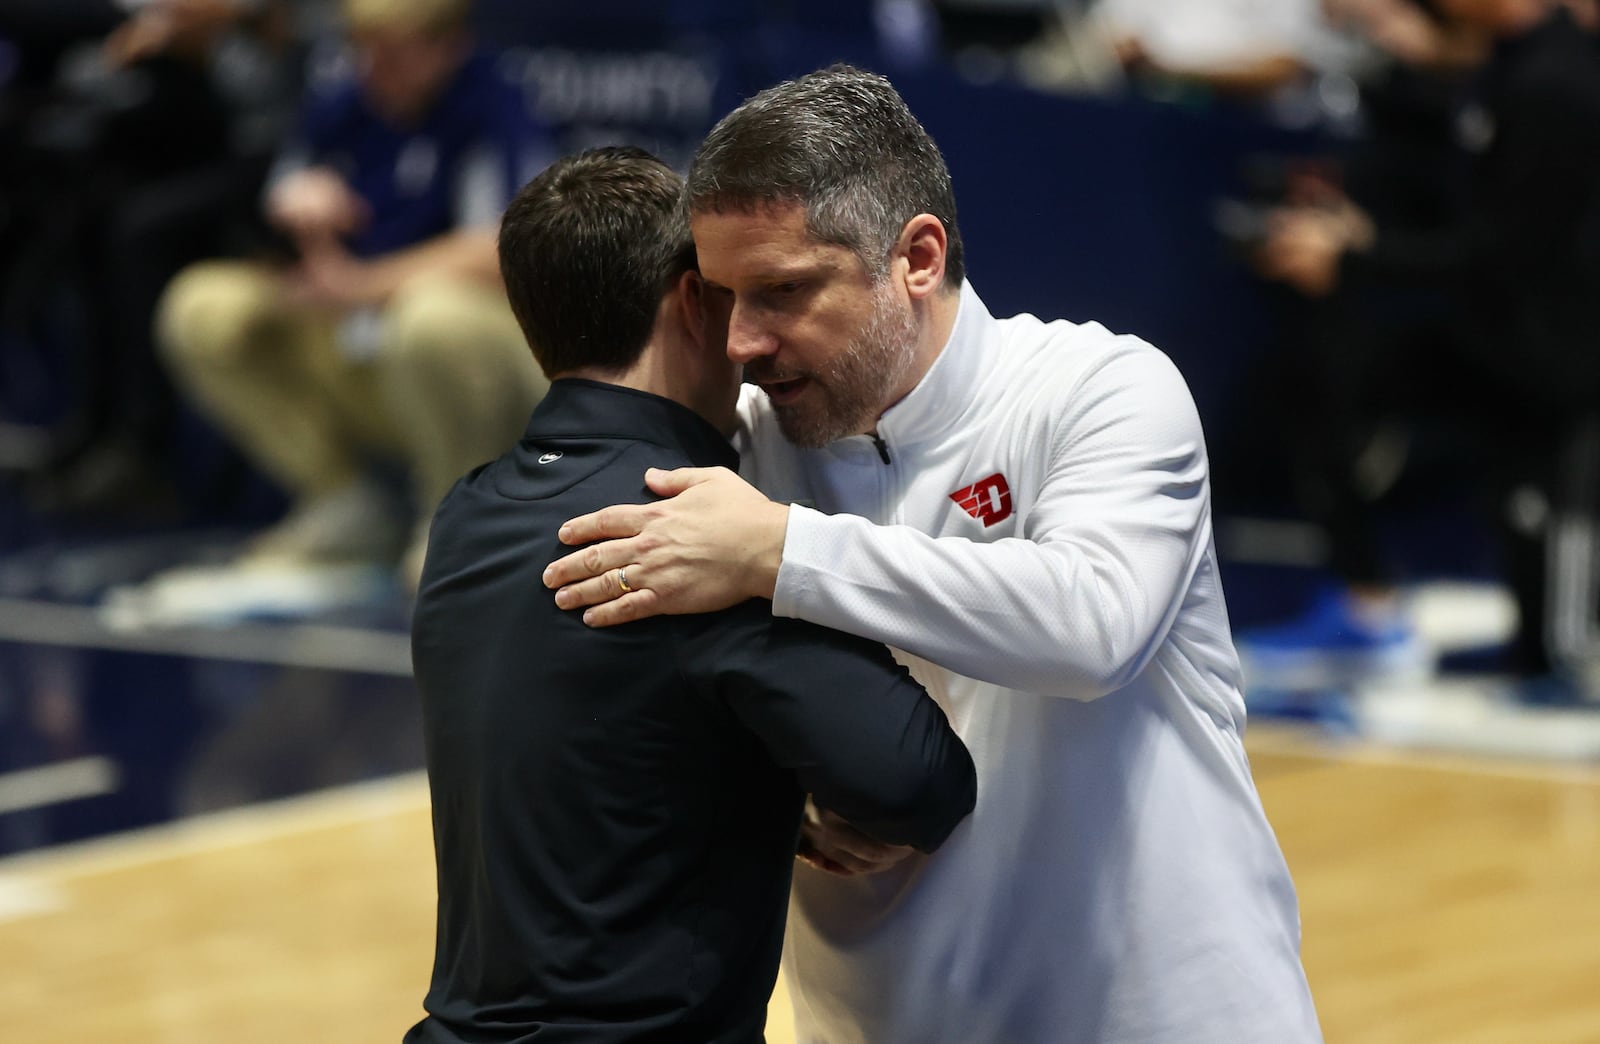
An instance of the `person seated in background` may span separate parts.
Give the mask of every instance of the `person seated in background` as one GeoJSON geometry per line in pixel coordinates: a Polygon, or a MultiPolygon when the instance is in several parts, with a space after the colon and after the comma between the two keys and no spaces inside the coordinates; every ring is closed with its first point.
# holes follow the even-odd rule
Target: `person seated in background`
{"type": "Polygon", "coordinates": [[[1520,615],[1508,662],[1526,696],[1558,699],[1573,686],[1560,673],[1546,617],[1548,520],[1563,494],[1559,466],[1578,426],[1600,409],[1595,320],[1600,293],[1600,51],[1594,33],[1594,5],[1547,0],[1434,0],[1446,28],[1484,32],[1496,41],[1459,126],[1471,132],[1457,144],[1457,161],[1467,173],[1462,201],[1445,220],[1424,225],[1332,190],[1278,213],[1260,255],[1261,270],[1315,302],[1360,292],[1378,282],[1387,288],[1424,288],[1440,300],[1434,309],[1399,317],[1346,308],[1337,329],[1325,325],[1310,347],[1334,364],[1326,379],[1306,381],[1302,410],[1316,436],[1319,418],[1330,419],[1322,452],[1304,454],[1319,494],[1305,505],[1328,529],[1336,568],[1347,586],[1321,597],[1301,619],[1240,637],[1257,677],[1374,677],[1410,642],[1413,628],[1386,563],[1376,553],[1375,517],[1362,480],[1364,440],[1345,437],[1382,403],[1405,424],[1424,417],[1447,425],[1469,464],[1501,543],[1504,570],[1520,615]]]}
{"type": "MultiPolygon", "coordinates": [[[[546,385],[525,349],[495,271],[494,228],[507,199],[548,150],[517,89],[500,77],[491,56],[476,49],[468,27],[471,0],[345,0],[342,9],[350,37],[354,76],[312,87],[299,129],[281,155],[266,192],[266,214],[293,247],[288,265],[232,261],[202,262],[182,272],[167,289],[157,317],[158,339],[173,373],[197,406],[293,499],[285,519],[250,543],[240,562],[251,567],[393,560],[406,542],[406,525],[368,469],[375,457],[398,456],[410,473],[418,515],[424,517],[458,475],[508,446],[546,385]]],[[[403,559],[402,576],[413,583],[425,546],[419,527],[403,559]]]]}
{"type": "Polygon", "coordinates": [[[1365,42],[1386,59],[1385,67],[1439,72],[1448,70],[1463,71],[1480,63],[1484,57],[1484,41],[1481,34],[1468,26],[1453,23],[1439,17],[1432,0],[1322,0],[1322,7],[1329,24],[1365,42]]]}
{"type": "Polygon", "coordinates": [[[1110,88],[1125,81],[1157,99],[1217,99],[1262,109],[1276,124],[1303,128],[1321,122],[1337,133],[1349,133],[1351,82],[1365,77],[1376,52],[1421,61],[1420,51],[1439,45],[1438,32],[1411,0],[1057,0],[1051,3],[1059,28],[1048,37],[1027,69],[1027,79],[1047,88],[1110,88]]]}
{"type": "Polygon", "coordinates": [[[1329,33],[1317,0],[1099,0],[1093,8],[1121,65],[1136,77],[1159,78],[1197,84],[1224,95],[1239,97],[1264,97],[1305,78],[1329,33]]]}
{"type": "Polygon", "coordinates": [[[507,211],[499,243],[508,296],[551,387],[515,448],[461,480],[438,507],[414,615],[413,655],[424,715],[438,873],[437,953],[425,1018],[406,1035],[406,1042],[674,1040],[729,1044],[760,1042],[775,979],[805,796],[879,840],[934,850],[975,806],[974,763],[938,706],[881,645],[803,622],[774,619],[759,599],[718,612],[651,620],[612,631],[587,629],[579,612],[558,610],[539,581],[564,518],[608,503],[654,499],[640,480],[645,467],[737,465],[731,442],[741,371],[726,355],[727,312],[715,309],[698,276],[679,175],[641,149],[612,146],[560,160],[523,189],[507,211]]]}

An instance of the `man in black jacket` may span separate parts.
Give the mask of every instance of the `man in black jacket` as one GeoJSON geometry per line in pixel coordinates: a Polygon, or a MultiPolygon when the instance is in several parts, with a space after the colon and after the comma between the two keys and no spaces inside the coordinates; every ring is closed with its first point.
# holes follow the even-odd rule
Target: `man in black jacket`
{"type": "MultiPolygon", "coordinates": [[[[1580,496],[1593,476],[1562,474],[1577,438],[1600,404],[1600,99],[1600,44],[1594,36],[1594,6],[1566,0],[1434,0],[1446,23],[1487,34],[1494,46],[1459,120],[1465,187],[1457,218],[1428,227],[1406,227],[1340,198],[1280,214],[1262,256],[1264,271],[1314,299],[1357,292],[1386,303],[1386,311],[1346,308],[1302,345],[1312,377],[1296,392],[1294,408],[1303,422],[1301,464],[1315,491],[1313,513],[1328,525],[1336,567],[1356,593],[1348,609],[1240,639],[1259,684],[1274,663],[1293,668],[1309,637],[1336,619],[1350,635],[1397,616],[1389,573],[1381,558],[1361,460],[1374,422],[1428,416],[1467,441],[1472,467],[1502,540],[1504,566],[1520,612],[1509,660],[1529,698],[1561,698],[1560,658],[1551,635],[1571,621],[1546,621],[1549,516],[1569,510],[1574,476],[1580,496]],[[1435,294],[1429,308],[1394,308],[1395,290],[1435,294]]],[[[1594,604],[1571,608],[1592,615],[1594,604]]]]}
{"type": "Polygon", "coordinates": [[[435,515],[414,621],[413,654],[425,719],[439,886],[436,961],[424,1019],[406,1041],[759,1041],[775,977],[804,796],[880,841],[933,850],[975,804],[973,762],[938,707],[880,645],[771,614],[761,603],[596,631],[549,600],[538,573],[559,551],[560,522],[608,504],[653,499],[639,479],[647,467],[737,465],[729,442],[740,375],[724,353],[725,322],[704,301],[676,173],[642,151],[611,148],[564,159],[526,186],[504,216],[500,261],[514,310],[552,386],[515,449],[462,479],[435,515]]]}

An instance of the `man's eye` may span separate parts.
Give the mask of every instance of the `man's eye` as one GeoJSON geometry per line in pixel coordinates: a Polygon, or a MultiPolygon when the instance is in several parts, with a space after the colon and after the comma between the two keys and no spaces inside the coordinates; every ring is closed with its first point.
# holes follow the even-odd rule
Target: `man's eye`
{"type": "Polygon", "coordinates": [[[773,285],[771,289],[776,294],[786,296],[796,294],[803,288],[801,282],[791,281],[773,285]]]}

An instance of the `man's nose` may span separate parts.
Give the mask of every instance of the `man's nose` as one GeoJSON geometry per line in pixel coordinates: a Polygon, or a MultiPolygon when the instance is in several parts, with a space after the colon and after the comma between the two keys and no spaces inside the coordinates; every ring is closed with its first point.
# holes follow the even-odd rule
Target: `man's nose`
{"type": "Polygon", "coordinates": [[[777,340],[766,326],[758,321],[752,310],[736,303],[730,311],[727,344],[727,354],[731,361],[744,366],[751,361],[775,353],[777,340]]]}

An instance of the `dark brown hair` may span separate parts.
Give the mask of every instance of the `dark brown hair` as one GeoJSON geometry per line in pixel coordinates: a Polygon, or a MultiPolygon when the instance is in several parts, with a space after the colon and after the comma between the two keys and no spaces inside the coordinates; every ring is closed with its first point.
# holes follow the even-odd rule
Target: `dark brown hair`
{"type": "Polygon", "coordinates": [[[649,339],[661,298],[696,261],[686,215],[681,206],[682,178],[662,161],[640,148],[613,146],[588,150],[559,160],[522,188],[505,213],[499,235],[500,265],[510,303],[537,360],[548,376],[583,368],[621,370],[636,361],[649,339]]]}
{"type": "Polygon", "coordinates": [[[691,213],[747,211],[766,204],[798,203],[806,209],[808,231],[821,241],[841,245],[855,252],[875,278],[886,271],[889,254],[908,220],[920,213],[930,213],[944,224],[948,240],[946,267],[949,287],[959,286],[965,270],[950,173],[937,146],[886,78],[846,65],[837,65],[761,91],[721,120],[698,149],[688,175],[687,199],[691,213]]]}

